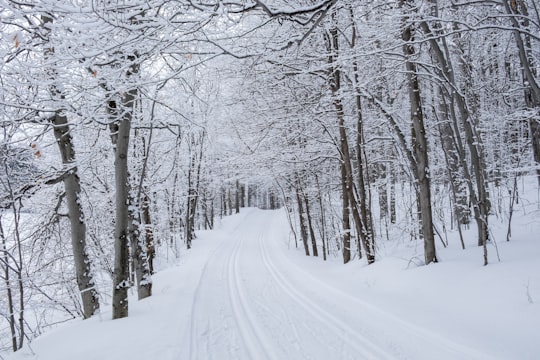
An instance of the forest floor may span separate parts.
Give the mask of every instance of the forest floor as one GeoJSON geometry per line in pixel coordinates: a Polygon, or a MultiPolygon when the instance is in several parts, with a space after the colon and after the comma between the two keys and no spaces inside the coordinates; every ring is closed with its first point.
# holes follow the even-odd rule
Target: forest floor
{"type": "Polygon", "coordinates": [[[47,333],[8,359],[72,360],[107,359],[157,359],[161,360],[292,359],[540,359],[540,242],[538,222],[523,218],[522,223],[517,223],[513,241],[490,245],[490,265],[482,266],[482,249],[472,245],[463,251],[457,241],[443,249],[438,242],[440,263],[418,267],[418,260],[413,254],[421,252],[421,244],[412,245],[406,240],[379,245],[385,255],[380,261],[368,267],[362,259],[343,266],[337,257],[324,263],[321,258],[306,257],[290,235],[285,210],[267,211],[249,208],[224,219],[217,230],[199,232],[191,250],[174,266],[159,272],[154,278],[154,296],[142,301],[131,300],[129,318],[111,321],[109,309],[88,320],[71,321],[47,333]]]}

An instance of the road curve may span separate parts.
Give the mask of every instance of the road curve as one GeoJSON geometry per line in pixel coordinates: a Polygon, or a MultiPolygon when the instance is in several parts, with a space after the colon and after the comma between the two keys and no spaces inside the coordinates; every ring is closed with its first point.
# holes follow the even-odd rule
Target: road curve
{"type": "Polygon", "coordinates": [[[193,300],[188,346],[190,360],[219,360],[336,359],[490,359],[489,357],[406,322],[376,307],[339,290],[317,279],[283,255],[284,243],[281,230],[285,224],[283,211],[265,211],[253,209],[242,209],[247,212],[241,223],[221,238],[221,243],[208,259],[198,283],[193,300]]]}

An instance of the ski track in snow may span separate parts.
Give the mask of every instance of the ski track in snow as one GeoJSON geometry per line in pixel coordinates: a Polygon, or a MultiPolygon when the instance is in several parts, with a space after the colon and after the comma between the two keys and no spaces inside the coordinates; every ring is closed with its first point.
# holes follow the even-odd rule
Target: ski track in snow
{"type": "Polygon", "coordinates": [[[207,260],[198,283],[193,300],[190,336],[190,359],[235,359],[240,358],[273,360],[278,358],[272,353],[272,349],[250,308],[250,301],[247,297],[242,284],[243,280],[239,270],[239,253],[244,241],[243,235],[238,226],[226,240],[219,246],[211,257],[207,260]],[[212,310],[216,311],[217,306],[218,317],[210,316],[212,310]],[[226,287],[222,286],[226,282],[226,287]]]}
{"type": "Polygon", "coordinates": [[[193,299],[189,337],[186,344],[189,349],[189,360],[205,360],[246,359],[251,360],[304,359],[308,360],[327,359],[490,359],[486,354],[482,354],[399,318],[333,287],[313,276],[280,253],[281,240],[277,231],[281,228],[280,217],[284,213],[247,209],[248,213],[240,224],[223,238],[222,242],[205,263],[193,299]]]}
{"type": "Polygon", "coordinates": [[[258,325],[249,305],[249,301],[246,296],[242,287],[242,279],[239,273],[239,250],[245,238],[240,237],[237,241],[232,255],[229,259],[228,264],[229,295],[237,323],[242,334],[243,340],[247,348],[250,358],[259,358],[272,359],[276,358],[272,353],[264,334],[258,325]]]}
{"type": "Polygon", "coordinates": [[[268,254],[265,244],[266,239],[263,237],[259,240],[259,244],[263,260],[266,268],[271,274],[275,281],[287,296],[291,298],[294,302],[313,317],[318,320],[323,328],[325,327],[338,337],[342,336],[345,344],[355,350],[355,355],[360,356],[365,359],[390,359],[393,357],[382,349],[369,341],[350,326],[320,306],[315,302],[298,291],[280,272],[278,268],[272,261],[268,254]]]}

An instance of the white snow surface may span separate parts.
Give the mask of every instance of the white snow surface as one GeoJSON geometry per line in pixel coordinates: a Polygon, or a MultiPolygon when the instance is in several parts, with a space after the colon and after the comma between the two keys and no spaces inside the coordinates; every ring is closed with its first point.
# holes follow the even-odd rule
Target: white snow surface
{"type": "Polygon", "coordinates": [[[130,300],[129,318],[112,321],[109,309],[88,320],[71,321],[45,334],[20,351],[6,358],[11,360],[34,359],[46,360],[135,359],[179,360],[276,359],[540,359],[540,242],[537,224],[522,224],[517,228],[512,242],[497,244],[501,260],[496,260],[494,248],[490,248],[490,265],[482,266],[481,249],[473,246],[463,251],[456,245],[438,251],[441,263],[416,267],[410,259],[397,253],[368,266],[362,260],[343,265],[338,259],[322,263],[322,258],[304,257],[302,249],[296,250],[290,236],[284,210],[267,211],[250,208],[223,220],[218,230],[199,232],[191,250],[183,255],[179,264],[154,275],[154,296],[142,301],[130,300]]]}

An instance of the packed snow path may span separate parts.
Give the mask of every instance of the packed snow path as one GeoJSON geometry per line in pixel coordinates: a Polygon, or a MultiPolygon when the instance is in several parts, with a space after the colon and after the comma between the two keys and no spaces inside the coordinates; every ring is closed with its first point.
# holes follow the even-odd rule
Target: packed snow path
{"type": "Polygon", "coordinates": [[[286,224],[284,211],[265,211],[246,208],[244,218],[236,227],[224,233],[220,244],[206,261],[193,297],[190,323],[184,337],[183,358],[192,360],[225,359],[267,360],[288,359],[488,359],[492,357],[459,344],[399,318],[357,298],[313,276],[284,255],[289,241],[283,230],[286,224]]]}

